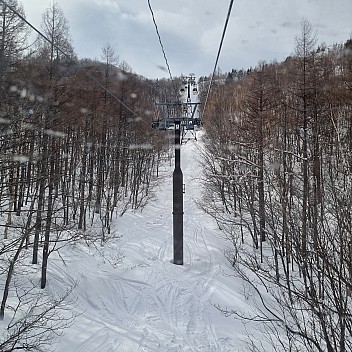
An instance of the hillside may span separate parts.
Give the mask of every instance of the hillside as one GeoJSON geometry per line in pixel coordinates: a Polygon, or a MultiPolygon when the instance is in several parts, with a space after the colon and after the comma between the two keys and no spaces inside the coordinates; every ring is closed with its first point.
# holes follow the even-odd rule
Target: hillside
{"type": "Polygon", "coordinates": [[[173,165],[166,161],[163,166],[160,183],[153,201],[141,212],[129,211],[114,221],[112,233],[116,236],[101,247],[74,246],[65,248],[60,257],[51,257],[47,289],[57,293],[64,290],[73,283],[78,282],[71,295],[76,301],[72,308],[77,316],[74,323],[59,340],[57,348],[61,352],[159,351],[240,351],[240,340],[244,335],[242,323],[230,317],[223,317],[214,305],[229,307],[244,306],[243,298],[239,293],[242,284],[233,277],[223,253],[228,245],[214,221],[196,205],[201,199],[201,169],[199,162],[202,137],[199,132],[198,141],[190,140],[181,148],[181,160],[186,190],[184,197],[184,266],[177,266],[171,263],[172,255],[172,177],[173,165]],[[121,264],[114,265],[118,257],[122,257],[121,264]]]}

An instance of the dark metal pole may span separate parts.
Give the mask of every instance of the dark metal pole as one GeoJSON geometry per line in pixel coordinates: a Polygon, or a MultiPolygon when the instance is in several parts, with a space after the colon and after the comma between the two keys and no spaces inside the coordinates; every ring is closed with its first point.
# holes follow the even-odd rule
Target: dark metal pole
{"type": "Polygon", "coordinates": [[[180,164],[180,151],[181,121],[175,121],[175,168],[173,174],[173,236],[174,256],[173,263],[179,265],[183,265],[183,176],[180,164]]]}

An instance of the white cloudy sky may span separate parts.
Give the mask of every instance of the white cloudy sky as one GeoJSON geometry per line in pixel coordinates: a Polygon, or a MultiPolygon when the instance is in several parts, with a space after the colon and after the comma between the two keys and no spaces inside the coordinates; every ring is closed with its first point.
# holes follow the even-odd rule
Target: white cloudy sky
{"type": "MultiPolygon", "coordinates": [[[[271,61],[275,59],[282,61],[294,51],[295,38],[300,32],[300,22],[306,17],[317,32],[318,43],[324,42],[329,45],[335,43],[342,43],[352,36],[352,0],[235,0],[219,63],[221,71],[228,71],[234,68],[246,68],[257,65],[260,60],[271,61]]],[[[56,0],[69,22],[71,35],[74,47],[79,57],[101,58],[102,47],[108,42],[113,46],[120,59],[126,61],[135,72],[149,78],[167,77],[168,73],[159,66],[165,67],[165,63],[151,17],[147,0],[56,0]]],[[[151,2],[173,76],[194,72],[198,77],[212,73],[230,0],[151,0],[151,2]]],[[[40,27],[42,13],[49,7],[51,0],[19,0],[23,5],[28,19],[35,27],[40,27]]]]}

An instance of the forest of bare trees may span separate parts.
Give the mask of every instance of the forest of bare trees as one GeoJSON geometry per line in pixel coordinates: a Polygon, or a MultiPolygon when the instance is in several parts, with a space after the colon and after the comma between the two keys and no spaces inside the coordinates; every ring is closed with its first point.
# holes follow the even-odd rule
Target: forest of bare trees
{"type": "MultiPolygon", "coordinates": [[[[316,46],[316,40],[310,22],[303,20],[301,34],[297,37],[295,54],[281,63],[262,63],[238,79],[232,76],[217,86],[209,98],[204,120],[206,143],[204,162],[206,189],[205,199],[206,211],[212,215],[233,246],[227,255],[236,276],[244,280],[255,308],[252,315],[226,307],[218,307],[224,314],[254,322],[263,330],[276,351],[348,351],[352,349],[352,283],[352,221],[351,216],[352,196],[352,41],[329,48],[316,46]]],[[[260,340],[247,347],[253,351],[259,351],[260,340]]]]}
{"type": "MultiPolygon", "coordinates": [[[[70,39],[68,23],[60,7],[54,2],[43,15],[42,34],[33,45],[27,46],[28,27],[6,5],[1,5],[0,82],[0,202],[0,274],[2,278],[0,319],[7,322],[7,337],[0,341],[0,351],[9,351],[18,349],[47,351],[52,337],[60,327],[68,326],[73,318],[61,313],[69,294],[53,300],[42,290],[46,285],[50,253],[73,241],[93,241],[103,244],[111,235],[111,219],[121,216],[128,208],[137,209],[142,208],[151,196],[164,146],[163,137],[150,128],[156,93],[151,82],[134,74],[126,63],[120,61],[113,48],[107,43],[102,49],[101,60],[77,60],[70,39]],[[36,281],[36,272],[40,277],[40,282],[36,281]]],[[[24,16],[23,9],[16,0],[9,0],[8,4],[24,16]]]]}
{"type": "MultiPolygon", "coordinates": [[[[310,23],[303,20],[301,33],[296,39],[295,54],[280,63],[260,63],[255,69],[232,71],[227,76],[216,79],[204,112],[204,210],[211,215],[230,242],[230,249],[226,254],[235,276],[242,278],[253,307],[253,315],[226,307],[217,307],[223,314],[257,323],[266,334],[275,351],[311,351],[346,352],[352,350],[352,238],[352,221],[350,212],[352,202],[352,41],[330,47],[318,46],[310,23]]],[[[29,27],[6,6],[1,3],[0,77],[0,318],[7,330],[0,342],[0,351],[9,352],[14,350],[47,351],[56,335],[75,320],[66,307],[75,284],[63,295],[54,298],[46,293],[51,254],[72,242],[104,244],[113,235],[111,228],[113,221],[130,209],[142,209],[153,195],[160,164],[168,147],[164,135],[151,128],[156,103],[166,100],[177,91],[177,78],[173,83],[168,80],[150,81],[134,73],[127,63],[121,61],[110,44],[102,44],[101,60],[78,59],[71,41],[67,19],[58,5],[54,2],[43,15],[41,33],[32,45],[28,41],[29,27]]],[[[8,4],[24,17],[23,8],[17,0],[7,0],[8,4]]],[[[252,336],[249,351],[261,351],[252,336]]]]}

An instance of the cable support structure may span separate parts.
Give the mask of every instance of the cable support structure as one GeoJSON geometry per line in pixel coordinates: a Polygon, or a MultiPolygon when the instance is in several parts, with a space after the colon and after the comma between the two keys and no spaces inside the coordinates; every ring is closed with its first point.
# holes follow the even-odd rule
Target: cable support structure
{"type": "MultiPolygon", "coordinates": [[[[66,58],[73,63],[77,64],[77,62],[69,55],[65,52],[58,46],[54,43],[44,34],[34,26],[14,8],[10,5],[7,4],[4,0],[0,0],[7,7],[39,35],[57,50],[66,58]]],[[[85,73],[96,85],[107,93],[114,99],[118,102],[130,112],[140,121],[149,126],[151,126],[149,124],[144,121],[142,117],[137,114],[117,97],[117,96],[105,87],[93,76],[90,73],[85,71],[85,73]]]]}
{"type": "Polygon", "coordinates": [[[214,67],[210,82],[208,88],[206,97],[202,113],[201,117],[205,115],[204,114],[212,85],[217,67],[224,40],[227,29],[228,24],[231,14],[234,1],[235,0],[230,0],[230,2],[227,15],[224,26],[218,51],[216,58],[214,67]]]}

